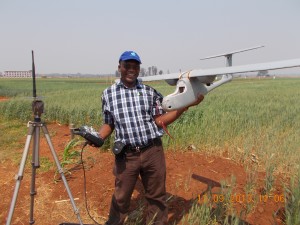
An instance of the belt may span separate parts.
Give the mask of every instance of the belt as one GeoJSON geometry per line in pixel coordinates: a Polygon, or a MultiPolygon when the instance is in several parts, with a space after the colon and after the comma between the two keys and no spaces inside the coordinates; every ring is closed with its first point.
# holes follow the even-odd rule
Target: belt
{"type": "Polygon", "coordinates": [[[127,145],[124,147],[126,152],[130,152],[137,153],[142,152],[154,146],[161,146],[162,144],[161,138],[156,138],[154,139],[150,139],[146,145],[142,145],[138,146],[127,145]]]}

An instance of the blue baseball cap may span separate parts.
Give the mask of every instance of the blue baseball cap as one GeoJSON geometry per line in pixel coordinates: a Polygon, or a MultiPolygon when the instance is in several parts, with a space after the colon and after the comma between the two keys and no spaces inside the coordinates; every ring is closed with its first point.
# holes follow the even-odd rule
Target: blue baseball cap
{"type": "Polygon", "coordinates": [[[123,53],[122,54],[119,59],[119,63],[121,61],[131,60],[135,60],[139,62],[140,64],[142,63],[139,56],[136,52],[132,51],[126,51],[123,53]]]}

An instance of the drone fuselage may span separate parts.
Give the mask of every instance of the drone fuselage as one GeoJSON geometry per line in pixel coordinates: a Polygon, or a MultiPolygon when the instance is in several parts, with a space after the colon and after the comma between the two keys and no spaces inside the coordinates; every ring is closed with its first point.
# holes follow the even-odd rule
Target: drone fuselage
{"type": "Polygon", "coordinates": [[[164,110],[168,112],[189,106],[197,100],[199,94],[205,95],[209,92],[215,88],[232,80],[232,75],[223,75],[221,80],[212,83],[216,76],[209,76],[185,78],[178,79],[175,92],[171,94],[164,97],[162,104],[164,110]]]}

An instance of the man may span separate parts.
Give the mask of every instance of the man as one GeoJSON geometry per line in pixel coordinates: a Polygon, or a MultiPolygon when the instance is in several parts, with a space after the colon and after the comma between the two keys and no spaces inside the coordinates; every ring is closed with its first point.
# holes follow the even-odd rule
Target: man
{"type": "MultiPolygon", "coordinates": [[[[121,75],[120,81],[114,84],[105,90],[102,95],[102,107],[104,124],[100,128],[99,133],[100,137],[105,140],[115,129],[115,144],[113,148],[115,155],[115,163],[113,172],[115,176],[115,190],[112,198],[110,211],[107,225],[116,225],[123,224],[129,209],[131,196],[133,192],[138,176],[140,176],[145,190],[145,197],[147,201],[147,208],[146,225],[151,221],[155,224],[167,224],[168,215],[166,201],[166,167],[164,154],[161,139],[160,139],[163,134],[163,128],[177,119],[187,108],[165,113],[162,108],[161,104],[163,98],[161,94],[151,87],[143,84],[137,79],[139,75],[141,60],[138,54],[132,51],[125,51],[119,58],[118,70],[121,75]]],[[[193,105],[199,104],[203,99],[203,95],[200,95],[198,99],[193,105]]]]}

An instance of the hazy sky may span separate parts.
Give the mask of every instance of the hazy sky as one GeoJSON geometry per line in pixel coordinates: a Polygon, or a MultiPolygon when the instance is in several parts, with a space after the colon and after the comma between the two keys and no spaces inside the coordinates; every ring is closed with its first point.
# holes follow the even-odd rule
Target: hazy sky
{"type": "Polygon", "coordinates": [[[9,70],[31,70],[31,49],[35,52],[36,73],[91,73],[95,74],[114,73],[117,68],[119,55],[126,50],[135,50],[141,56],[143,68],[156,65],[159,70],[174,72],[181,70],[208,68],[225,65],[225,58],[202,61],[199,58],[265,44],[265,48],[233,55],[233,65],[274,61],[295,58],[300,58],[300,0],[158,0],[145,1],[139,0],[118,1],[114,0],[105,1],[99,0],[63,0],[59,1],[51,0],[0,0],[0,73],[9,70]]]}

